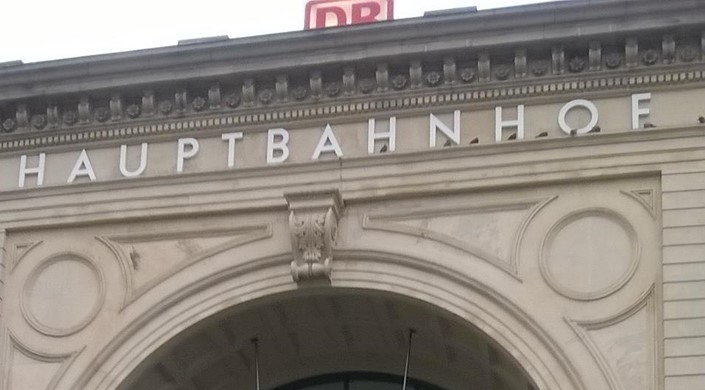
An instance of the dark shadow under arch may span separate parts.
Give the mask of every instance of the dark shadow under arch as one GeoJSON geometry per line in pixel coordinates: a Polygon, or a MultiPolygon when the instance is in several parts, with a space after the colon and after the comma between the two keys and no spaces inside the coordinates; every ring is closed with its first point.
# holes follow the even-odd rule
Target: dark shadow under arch
{"type": "Polygon", "coordinates": [[[210,390],[234,388],[254,388],[254,361],[251,340],[254,336],[260,339],[262,389],[295,389],[284,385],[300,379],[346,372],[374,372],[391,381],[403,372],[406,349],[406,331],[413,327],[418,331],[412,352],[412,375],[428,385],[419,389],[437,390],[463,388],[477,388],[523,390],[535,388],[528,376],[513,358],[481,330],[443,309],[413,298],[395,293],[363,289],[314,287],[272,295],[234,306],[199,322],[168,342],[142,362],[121,386],[119,390],[140,390],[144,388],[168,388],[172,386],[210,390]]]}
{"type": "MultiPolygon", "coordinates": [[[[306,390],[319,389],[324,386],[326,390],[365,390],[366,386],[374,386],[374,390],[398,390],[403,383],[403,377],[401,376],[374,372],[344,372],[340,373],[328,374],[314,377],[298,380],[289,384],[274,388],[273,390],[306,390]]],[[[407,390],[449,390],[438,386],[409,377],[407,390]]]]}

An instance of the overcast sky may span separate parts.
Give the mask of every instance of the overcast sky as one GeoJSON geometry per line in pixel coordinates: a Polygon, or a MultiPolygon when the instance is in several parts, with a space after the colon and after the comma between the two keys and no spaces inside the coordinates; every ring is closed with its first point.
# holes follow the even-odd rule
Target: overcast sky
{"type": "MultiPolygon", "coordinates": [[[[171,0],[125,0],[115,1],[93,0],[15,0],[2,2],[2,19],[0,23],[0,62],[22,60],[26,63],[72,57],[174,45],[178,40],[223,35],[227,35],[231,38],[299,30],[303,29],[305,0],[171,0]]],[[[543,2],[547,0],[395,0],[395,19],[423,16],[423,11],[473,6],[484,9],[543,2]]]]}

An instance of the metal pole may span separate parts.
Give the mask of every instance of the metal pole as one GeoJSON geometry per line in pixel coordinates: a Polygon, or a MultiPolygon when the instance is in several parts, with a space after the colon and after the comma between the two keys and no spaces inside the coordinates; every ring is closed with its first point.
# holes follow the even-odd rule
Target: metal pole
{"type": "Polygon", "coordinates": [[[408,347],[407,351],[405,369],[403,381],[403,385],[402,390],[406,390],[407,386],[408,377],[410,361],[411,352],[412,344],[412,340],[413,336],[416,332],[416,330],[412,328],[409,328],[408,333],[408,347]]]}
{"type": "Polygon", "coordinates": [[[254,346],[255,356],[255,363],[256,383],[256,390],[260,390],[260,384],[259,363],[259,351],[258,344],[259,340],[256,337],[250,340],[252,342],[254,346]]]}

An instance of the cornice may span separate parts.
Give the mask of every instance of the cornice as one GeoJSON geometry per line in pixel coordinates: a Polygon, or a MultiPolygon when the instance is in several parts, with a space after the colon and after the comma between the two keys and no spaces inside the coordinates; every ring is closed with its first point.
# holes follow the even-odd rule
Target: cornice
{"type": "Polygon", "coordinates": [[[463,106],[473,110],[515,101],[531,104],[555,101],[569,95],[577,97],[603,97],[632,93],[636,89],[645,90],[696,87],[705,85],[705,65],[699,62],[683,66],[656,66],[647,72],[622,71],[601,73],[538,78],[525,82],[517,80],[504,82],[498,81],[486,83],[460,83],[453,85],[424,86],[416,89],[378,91],[360,96],[338,99],[331,97],[298,103],[273,104],[262,107],[217,108],[206,112],[184,113],[176,118],[155,115],[151,117],[95,123],[78,124],[52,129],[21,129],[0,135],[0,152],[15,152],[68,145],[126,141],[148,137],[175,135],[188,132],[210,133],[225,129],[266,130],[268,126],[285,124],[300,125],[350,120],[363,116],[372,117],[381,113],[399,115],[410,114],[423,110],[440,109],[450,109],[463,106]]]}
{"type": "Polygon", "coordinates": [[[405,20],[372,25],[294,33],[26,65],[0,69],[0,147],[0,152],[228,127],[265,126],[269,123],[298,123],[390,111],[401,112],[432,107],[507,101],[514,99],[550,99],[566,94],[613,94],[635,88],[666,88],[703,83],[705,62],[705,0],[618,0],[588,0],[561,2],[456,15],[405,20]],[[109,82],[91,81],[96,77],[108,78],[109,82]],[[233,63],[216,71],[224,62],[233,63]]]}
{"type": "Polygon", "coordinates": [[[135,74],[158,71],[169,75],[163,80],[174,80],[178,69],[182,67],[188,70],[187,78],[224,75],[215,70],[215,66],[226,63],[234,65],[229,71],[242,72],[248,70],[257,73],[271,69],[267,64],[276,63],[275,68],[297,68],[304,60],[306,65],[332,63],[324,58],[329,54],[336,57],[333,63],[371,58],[377,55],[387,56],[401,53],[412,54],[467,48],[477,49],[551,40],[572,40],[582,37],[646,32],[676,27],[702,26],[705,0],[573,0],[430,17],[414,18],[357,26],[275,34],[204,43],[84,57],[0,68],[0,86],[35,84],[26,93],[37,93],[41,83],[52,81],[65,81],[82,86],[81,90],[87,90],[86,79],[99,79],[101,75],[113,80],[127,74],[130,78],[118,85],[134,85],[135,74]],[[288,66],[282,66],[281,57],[289,60],[288,66]],[[202,72],[206,68],[213,69],[209,72],[202,72]],[[440,42],[443,46],[432,46],[440,42]]]}

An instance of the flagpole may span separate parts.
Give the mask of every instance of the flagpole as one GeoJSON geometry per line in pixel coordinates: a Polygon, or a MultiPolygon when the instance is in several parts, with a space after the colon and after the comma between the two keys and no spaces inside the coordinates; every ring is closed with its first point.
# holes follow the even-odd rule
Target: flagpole
{"type": "Polygon", "coordinates": [[[416,330],[412,328],[409,328],[408,333],[408,345],[406,359],[402,390],[406,390],[407,386],[409,369],[412,344],[412,340],[413,336],[416,332],[416,330]]]}
{"type": "Polygon", "coordinates": [[[252,342],[254,346],[255,356],[255,364],[256,384],[256,390],[260,390],[260,383],[259,362],[259,350],[258,345],[259,341],[256,337],[250,340],[252,342]]]}

